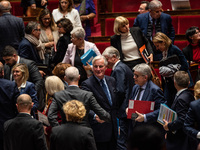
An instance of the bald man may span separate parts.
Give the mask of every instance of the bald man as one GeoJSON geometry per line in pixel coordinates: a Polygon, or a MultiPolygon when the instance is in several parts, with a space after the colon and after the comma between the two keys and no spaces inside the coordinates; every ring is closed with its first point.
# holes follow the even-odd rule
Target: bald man
{"type": "Polygon", "coordinates": [[[6,121],[4,125],[4,150],[47,150],[46,140],[44,135],[44,131],[42,123],[35,119],[31,117],[30,113],[33,106],[32,100],[30,96],[26,94],[22,94],[17,98],[17,102],[16,106],[19,113],[16,118],[6,121]]]}
{"type": "MultiPolygon", "coordinates": [[[[1,14],[0,21],[0,52],[3,50],[6,45],[9,45],[13,46],[16,50],[18,50],[18,46],[20,42],[24,36],[24,24],[22,18],[14,17],[16,16],[11,15],[10,11],[12,7],[9,1],[6,1],[4,0],[0,2],[0,16],[1,14]]],[[[3,58],[0,58],[0,62],[2,59],[3,58]]]]}

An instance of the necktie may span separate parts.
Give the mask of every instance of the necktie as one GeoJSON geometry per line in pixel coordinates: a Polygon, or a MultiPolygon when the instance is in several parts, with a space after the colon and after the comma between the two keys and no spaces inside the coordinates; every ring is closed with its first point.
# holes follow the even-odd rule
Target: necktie
{"type": "Polygon", "coordinates": [[[152,39],[153,37],[156,33],[155,20],[156,19],[153,19],[152,30],[152,39]]]}
{"type": "Polygon", "coordinates": [[[103,79],[101,80],[100,80],[102,88],[107,97],[109,101],[110,105],[112,105],[112,101],[110,96],[108,88],[107,88],[105,83],[103,79]]]}
{"type": "Polygon", "coordinates": [[[141,91],[144,89],[140,87],[139,90],[138,94],[136,98],[136,100],[140,100],[139,97],[140,99],[141,91]]]}

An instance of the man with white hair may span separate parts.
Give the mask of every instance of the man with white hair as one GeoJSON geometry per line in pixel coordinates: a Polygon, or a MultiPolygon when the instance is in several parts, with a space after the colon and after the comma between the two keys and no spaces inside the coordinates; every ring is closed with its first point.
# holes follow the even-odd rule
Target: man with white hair
{"type": "MultiPolygon", "coordinates": [[[[10,11],[12,7],[9,1],[4,0],[0,2],[0,34],[0,52],[3,50],[6,45],[10,45],[14,47],[17,51],[20,42],[24,36],[24,24],[22,18],[14,17],[16,16],[11,15],[10,11]]],[[[2,59],[3,58],[0,58],[0,62],[2,59]]]]}
{"type": "Polygon", "coordinates": [[[75,67],[70,67],[65,70],[65,79],[67,82],[69,86],[64,90],[59,92],[57,92],[54,94],[54,98],[48,112],[48,119],[52,127],[60,125],[56,119],[57,117],[57,112],[60,111],[62,119],[62,123],[66,123],[66,118],[65,113],[64,113],[62,108],[64,103],[65,103],[70,100],[74,100],[75,99],[80,101],[84,103],[86,110],[86,115],[83,120],[82,123],[87,126],[89,126],[88,118],[88,114],[90,110],[92,110],[96,113],[97,113],[100,118],[106,121],[110,121],[110,117],[109,113],[104,110],[104,109],[100,107],[92,93],[87,91],[81,90],[78,85],[80,78],[79,72],[77,68],[75,67]]]}
{"type": "Polygon", "coordinates": [[[128,106],[129,99],[134,83],[133,77],[133,73],[131,69],[125,64],[121,61],[120,60],[120,55],[118,50],[112,46],[110,46],[106,48],[102,54],[106,59],[107,59],[108,63],[107,67],[112,69],[112,71],[111,76],[115,78],[116,82],[116,89],[120,96],[118,103],[118,112],[117,116],[119,119],[120,132],[120,136],[118,136],[117,145],[118,148],[122,150],[126,150],[126,143],[128,136],[128,130],[129,120],[127,120],[127,116],[125,111],[128,106]]]}

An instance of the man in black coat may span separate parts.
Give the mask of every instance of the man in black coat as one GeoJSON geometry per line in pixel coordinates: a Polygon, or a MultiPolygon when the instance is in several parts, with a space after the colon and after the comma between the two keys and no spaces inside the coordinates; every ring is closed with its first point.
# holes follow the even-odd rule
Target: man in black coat
{"type": "Polygon", "coordinates": [[[82,81],[81,87],[82,89],[93,92],[94,95],[96,99],[100,106],[110,113],[112,120],[111,122],[101,122],[101,120],[97,121],[94,119],[98,114],[97,115],[93,112],[91,111],[89,115],[90,115],[90,124],[93,130],[96,143],[97,147],[98,150],[116,150],[117,129],[116,110],[118,109],[116,108],[117,102],[117,92],[115,86],[115,80],[113,77],[105,76],[105,71],[107,68],[107,61],[105,57],[103,56],[97,56],[93,59],[92,63],[93,65],[93,71],[94,75],[89,78],[83,82],[82,81]]]}
{"type": "Polygon", "coordinates": [[[118,136],[117,144],[117,148],[127,150],[126,145],[128,134],[128,128],[129,122],[127,119],[126,111],[125,111],[128,106],[128,104],[131,93],[134,83],[133,77],[133,73],[131,69],[125,64],[121,61],[120,60],[120,55],[117,49],[111,46],[105,49],[102,55],[107,59],[108,63],[107,67],[112,69],[112,71],[111,76],[115,78],[116,82],[116,89],[119,94],[120,94],[120,98],[117,99],[121,100],[117,102],[118,112],[117,116],[119,119],[120,132],[120,136],[118,136]]]}
{"type": "Polygon", "coordinates": [[[11,71],[13,66],[18,63],[23,63],[27,65],[29,73],[29,77],[28,81],[34,83],[36,91],[37,91],[38,101],[39,99],[39,105],[38,110],[42,110],[44,107],[44,93],[43,88],[44,90],[44,84],[43,79],[34,61],[23,58],[18,56],[18,54],[16,50],[11,46],[6,46],[3,51],[2,54],[2,56],[5,62],[4,69],[4,78],[12,81],[13,80],[11,71]]]}
{"type": "Polygon", "coordinates": [[[10,81],[5,79],[2,79],[4,75],[4,71],[3,64],[0,62],[0,96],[0,149],[2,150],[3,148],[3,126],[4,122],[15,117],[17,115],[16,102],[17,98],[19,95],[19,91],[15,82],[10,81]]]}
{"type": "Polygon", "coordinates": [[[17,103],[16,105],[19,113],[16,118],[6,121],[4,125],[4,150],[47,150],[46,140],[45,138],[44,131],[42,123],[35,119],[31,117],[30,113],[33,106],[32,100],[30,96],[26,94],[21,94],[17,99],[17,103]]]}

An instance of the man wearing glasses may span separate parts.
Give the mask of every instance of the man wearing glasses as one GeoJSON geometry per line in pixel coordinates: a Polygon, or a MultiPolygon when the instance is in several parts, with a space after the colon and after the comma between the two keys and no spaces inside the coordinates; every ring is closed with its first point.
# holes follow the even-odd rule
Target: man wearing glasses
{"type": "MultiPolygon", "coordinates": [[[[163,13],[162,4],[160,1],[156,0],[152,0],[149,4],[149,12],[141,14],[140,13],[134,21],[134,26],[140,27],[140,28],[146,37],[150,40],[152,40],[152,38],[157,32],[161,32],[165,34],[173,41],[174,41],[175,37],[175,32],[174,28],[172,24],[172,20],[170,15],[163,13]]],[[[158,56],[153,58],[153,59],[158,61],[161,60],[162,56],[161,54],[158,54],[158,56]]]]}

